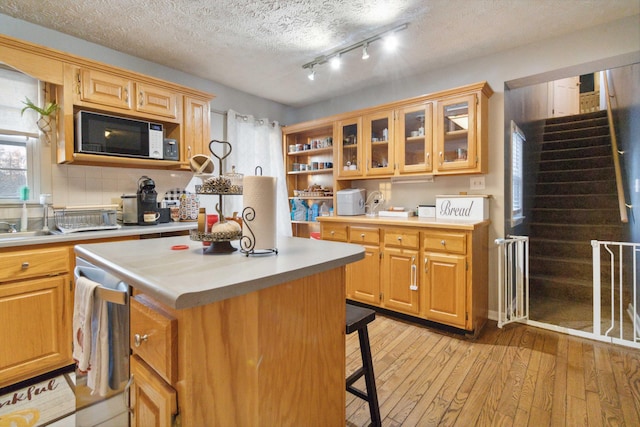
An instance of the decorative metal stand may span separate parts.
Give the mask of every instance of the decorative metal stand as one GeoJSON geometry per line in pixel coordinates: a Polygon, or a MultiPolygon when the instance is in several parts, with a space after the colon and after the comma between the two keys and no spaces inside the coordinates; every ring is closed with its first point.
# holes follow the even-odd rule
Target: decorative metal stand
{"type": "MultiPolygon", "coordinates": [[[[228,222],[223,213],[223,196],[232,195],[242,195],[242,185],[232,185],[231,180],[221,175],[207,179],[203,179],[203,184],[195,187],[197,195],[217,195],[219,200],[215,207],[219,218],[219,224],[223,224],[228,222]]],[[[234,240],[238,240],[242,234],[242,228],[235,230],[227,230],[220,232],[204,232],[196,230],[190,230],[190,240],[206,242],[211,242],[209,246],[203,249],[203,254],[226,254],[235,252],[237,249],[229,243],[234,240]]],[[[209,149],[212,155],[219,160],[219,171],[222,171],[222,161],[230,155],[232,148],[230,143],[225,141],[212,140],[209,144],[209,149]],[[228,146],[228,152],[222,156],[218,156],[214,151],[212,146],[215,142],[228,146]]]]}

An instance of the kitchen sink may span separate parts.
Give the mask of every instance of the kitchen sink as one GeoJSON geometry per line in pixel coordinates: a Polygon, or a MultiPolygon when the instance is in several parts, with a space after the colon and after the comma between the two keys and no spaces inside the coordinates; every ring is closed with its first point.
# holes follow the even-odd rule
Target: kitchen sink
{"type": "Polygon", "coordinates": [[[11,239],[23,238],[32,237],[38,237],[57,234],[61,233],[54,231],[45,231],[39,230],[37,231],[23,231],[11,233],[7,232],[0,232],[0,240],[11,239]]]}

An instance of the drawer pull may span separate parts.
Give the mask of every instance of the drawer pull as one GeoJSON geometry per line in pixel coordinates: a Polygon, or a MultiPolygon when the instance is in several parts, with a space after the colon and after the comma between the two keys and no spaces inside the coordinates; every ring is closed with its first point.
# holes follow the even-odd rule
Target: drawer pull
{"type": "Polygon", "coordinates": [[[364,239],[365,237],[365,233],[361,233],[360,237],[364,239]]]}
{"type": "Polygon", "coordinates": [[[402,241],[402,236],[398,236],[397,239],[398,241],[402,241]]]}
{"type": "Polygon", "coordinates": [[[149,338],[147,334],[141,336],[140,334],[135,334],[134,337],[134,343],[135,347],[139,347],[142,343],[148,341],[148,337],[149,338]]]}
{"type": "Polygon", "coordinates": [[[330,231],[330,233],[332,236],[335,235],[335,231],[331,230],[333,231],[330,231]]]}
{"type": "Polygon", "coordinates": [[[21,266],[22,270],[26,270],[30,266],[29,262],[23,262],[21,266]]]}
{"type": "Polygon", "coordinates": [[[446,241],[445,240],[441,240],[441,242],[440,242],[442,246],[446,246],[446,241]]]}

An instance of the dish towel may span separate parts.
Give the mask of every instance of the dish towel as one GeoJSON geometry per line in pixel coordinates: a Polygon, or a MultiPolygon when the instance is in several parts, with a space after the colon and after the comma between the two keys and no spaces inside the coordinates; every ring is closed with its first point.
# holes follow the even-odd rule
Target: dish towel
{"type": "Polygon", "coordinates": [[[94,302],[92,322],[92,330],[93,334],[92,339],[91,352],[89,360],[90,364],[90,368],[87,374],[87,385],[92,391],[92,395],[97,394],[104,397],[108,392],[109,374],[109,327],[107,302],[96,297],[94,302]]]}
{"type": "Polygon", "coordinates": [[[73,318],[73,359],[76,361],[78,370],[82,373],[86,373],[90,368],[90,358],[92,347],[92,324],[94,297],[93,297],[95,289],[99,284],[84,277],[76,277],[76,283],[73,318]]]}

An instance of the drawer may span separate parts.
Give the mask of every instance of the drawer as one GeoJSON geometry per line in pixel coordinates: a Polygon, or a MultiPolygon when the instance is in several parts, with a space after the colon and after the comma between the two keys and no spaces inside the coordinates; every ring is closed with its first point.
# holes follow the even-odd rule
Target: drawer
{"type": "Polygon", "coordinates": [[[15,251],[0,254],[0,282],[5,281],[36,277],[49,276],[63,273],[67,273],[70,269],[69,260],[69,250],[66,246],[46,249],[15,251]]]}
{"type": "Polygon", "coordinates": [[[393,229],[389,229],[384,231],[384,242],[385,246],[391,247],[395,247],[411,249],[419,249],[419,231],[413,230],[393,229]]]}
{"type": "Polygon", "coordinates": [[[466,236],[464,233],[448,232],[430,232],[423,232],[423,246],[424,250],[462,254],[466,254],[466,236]]]}
{"type": "Polygon", "coordinates": [[[343,224],[324,224],[324,222],[321,226],[321,236],[322,240],[330,240],[334,241],[347,242],[347,225],[343,224]]]}
{"type": "Polygon", "coordinates": [[[131,299],[130,312],[130,345],[132,352],[140,357],[171,385],[175,384],[177,377],[177,320],[158,306],[144,295],[138,295],[131,299]]]}
{"type": "Polygon", "coordinates": [[[349,232],[349,241],[355,243],[365,244],[372,245],[379,245],[380,239],[380,232],[378,228],[367,227],[351,226],[349,232]]]}

